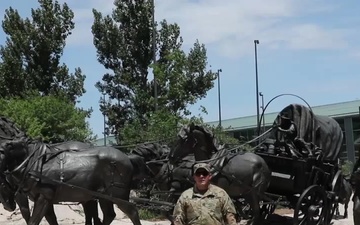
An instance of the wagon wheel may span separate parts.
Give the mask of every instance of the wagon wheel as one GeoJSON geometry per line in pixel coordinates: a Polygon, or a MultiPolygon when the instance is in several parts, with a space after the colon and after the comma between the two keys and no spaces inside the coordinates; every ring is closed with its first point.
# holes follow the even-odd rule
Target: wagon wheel
{"type": "Polygon", "coordinates": [[[338,195],[342,187],[342,180],[343,178],[341,170],[338,170],[333,179],[331,186],[331,196],[329,204],[329,208],[328,223],[329,221],[329,224],[333,217],[337,206],[338,206],[339,202],[338,195]]]}
{"type": "Polygon", "coordinates": [[[327,213],[326,209],[327,203],[327,197],[324,189],[320,186],[316,185],[312,185],[305,190],[298,199],[294,212],[293,225],[317,225],[322,224],[327,213]]]}
{"type": "Polygon", "coordinates": [[[274,213],[275,209],[276,209],[276,205],[274,204],[264,204],[261,208],[261,212],[263,220],[264,219],[268,218],[266,217],[274,213]]]}

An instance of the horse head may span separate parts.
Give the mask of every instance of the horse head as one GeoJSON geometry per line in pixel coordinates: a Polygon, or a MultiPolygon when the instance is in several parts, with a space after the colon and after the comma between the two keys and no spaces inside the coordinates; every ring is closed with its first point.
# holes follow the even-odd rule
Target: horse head
{"type": "Polygon", "coordinates": [[[28,140],[30,140],[26,137],[21,137],[12,140],[8,140],[3,142],[0,146],[0,173],[2,173],[6,171],[11,171],[21,163],[22,163],[27,156],[28,152],[28,140]]]}
{"type": "Polygon", "coordinates": [[[10,140],[3,142],[0,146],[0,201],[3,205],[4,209],[8,211],[14,211],[16,208],[15,196],[16,192],[15,188],[10,184],[7,178],[8,171],[12,169],[12,167],[16,165],[18,161],[17,158],[22,151],[25,146],[24,139],[20,138],[21,139],[10,140]]]}
{"type": "Polygon", "coordinates": [[[178,139],[176,144],[174,148],[170,151],[169,155],[169,159],[171,163],[175,163],[184,157],[190,154],[195,154],[195,158],[198,160],[206,159],[210,158],[213,151],[217,151],[216,143],[214,137],[211,132],[202,126],[196,125],[194,123],[190,123],[189,125],[181,127],[178,133],[178,139]]]}
{"type": "Polygon", "coordinates": [[[170,150],[165,146],[155,143],[149,143],[147,144],[138,145],[136,148],[132,149],[131,153],[129,156],[130,159],[135,168],[135,179],[138,180],[153,178],[158,174],[161,169],[162,165],[164,164],[163,160],[170,150]]]}

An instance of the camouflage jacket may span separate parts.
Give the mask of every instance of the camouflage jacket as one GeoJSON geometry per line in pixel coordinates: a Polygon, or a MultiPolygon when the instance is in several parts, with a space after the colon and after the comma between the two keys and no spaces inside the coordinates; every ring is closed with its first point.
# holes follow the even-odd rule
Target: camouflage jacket
{"type": "Polygon", "coordinates": [[[174,224],[177,225],[221,225],[225,224],[225,220],[229,225],[236,225],[236,221],[235,216],[236,212],[235,207],[232,201],[228,195],[224,190],[219,187],[210,184],[209,189],[203,194],[198,193],[195,187],[187,190],[182,193],[174,209],[174,224]]]}

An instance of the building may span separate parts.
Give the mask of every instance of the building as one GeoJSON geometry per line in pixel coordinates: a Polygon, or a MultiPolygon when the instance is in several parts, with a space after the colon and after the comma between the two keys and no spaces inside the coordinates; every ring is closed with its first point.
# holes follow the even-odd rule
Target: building
{"type": "MultiPolygon", "coordinates": [[[[360,100],[356,100],[354,101],[342,102],[340,103],[323,105],[312,107],[314,114],[328,116],[334,118],[338,122],[342,129],[344,135],[343,144],[340,156],[342,160],[348,160],[354,162],[358,157],[358,153],[360,149],[360,117],[359,113],[360,107],[360,100]]],[[[250,140],[257,135],[257,122],[256,124],[257,115],[241,117],[230,119],[222,120],[222,125],[226,131],[232,134],[236,138],[242,138],[246,140],[250,140]]],[[[270,128],[279,112],[264,114],[264,120],[261,124],[261,129],[266,130],[270,128]]],[[[214,121],[207,124],[218,126],[218,121],[214,121]]]]}

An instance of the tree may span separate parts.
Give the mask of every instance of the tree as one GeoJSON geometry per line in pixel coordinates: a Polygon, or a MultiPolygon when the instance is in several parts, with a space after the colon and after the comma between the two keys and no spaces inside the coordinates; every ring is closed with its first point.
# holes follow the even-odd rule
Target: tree
{"type": "Polygon", "coordinates": [[[176,135],[178,130],[177,125],[179,122],[179,117],[163,110],[158,111],[154,112],[149,116],[148,120],[148,124],[145,128],[139,119],[135,119],[130,123],[126,122],[120,132],[122,137],[125,137],[121,144],[124,145],[130,145],[147,142],[151,142],[155,141],[160,143],[167,144],[172,141],[176,135]]]}
{"type": "Polygon", "coordinates": [[[66,43],[66,39],[74,28],[74,15],[71,9],[65,3],[61,5],[57,1],[49,0],[39,0],[40,7],[36,9],[31,9],[31,19],[28,18],[22,19],[17,10],[11,7],[5,10],[5,15],[2,24],[4,32],[8,35],[5,45],[0,47],[0,97],[7,97],[11,96],[26,97],[29,91],[32,92],[36,91],[41,95],[55,95],[64,97],[75,103],[78,97],[85,93],[84,85],[85,75],[83,75],[80,68],[76,68],[74,73],[70,75],[68,67],[64,64],[60,64],[60,60],[66,43]]]}
{"type": "Polygon", "coordinates": [[[72,103],[67,100],[62,99],[58,97],[50,96],[41,97],[40,95],[35,97],[30,97],[26,99],[14,98],[8,100],[2,99],[0,101],[0,113],[14,121],[18,125],[21,130],[26,132],[31,137],[36,138],[41,137],[44,142],[59,142],[68,140],[89,141],[94,138],[87,122],[86,121],[87,113],[75,107],[72,103]]]}
{"type": "Polygon", "coordinates": [[[211,89],[216,76],[211,70],[207,70],[207,58],[205,46],[196,41],[187,55],[182,48],[183,41],[180,35],[180,27],[176,24],[169,24],[164,19],[160,24],[160,29],[156,31],[156,48],[157,62],[153,63],[152,37],[153,32],[151,1],[147,0],[132,1],[128,0],[114,0],[115,9],[111,15],[104,16],[98,11],[94,9],[94,21],[92,29],[98,60],[108,71],[96,85],[99,91],[109,97],[109,102],[101,102],[100,109],[108,118],[107,124],[110,133],[122,135],[121,130],[123,126],[133,124],[145,128],[151,125],[150,118],[154,113],[154,80],[149,76],[148,69],[152,68],[157,79],[158,95],[158,108],[161,113],[167,112],[170,116],[179,117],[190,114],[186,107],[206,96],[207,91],[211,89]]]}

